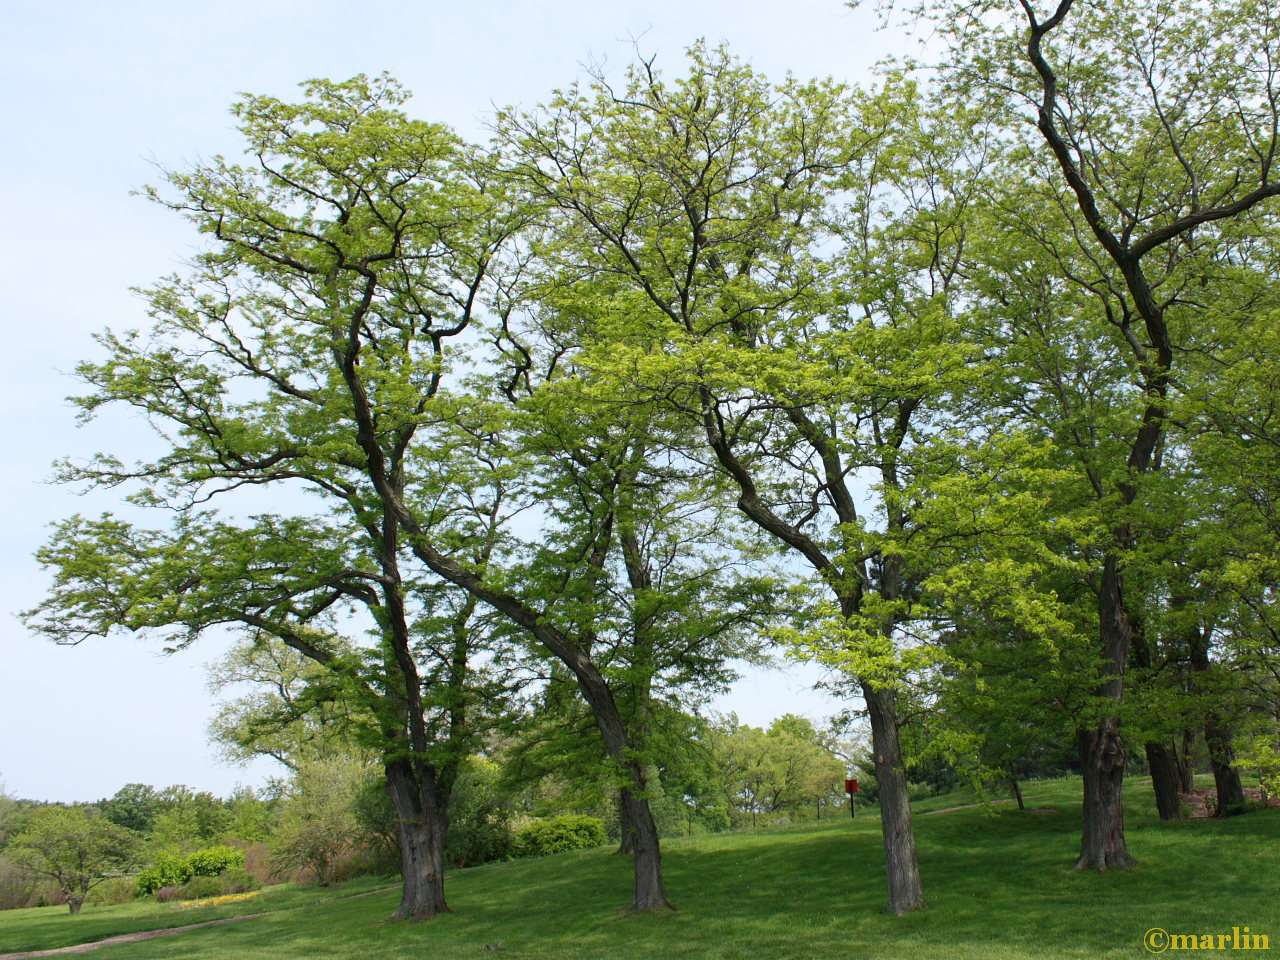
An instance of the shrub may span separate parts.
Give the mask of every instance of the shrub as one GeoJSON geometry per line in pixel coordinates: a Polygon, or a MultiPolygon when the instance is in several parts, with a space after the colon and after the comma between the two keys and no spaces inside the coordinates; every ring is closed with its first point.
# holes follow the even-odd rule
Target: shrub
{"type": "Polygon", "coordinates": [[[516,831],[513,841],[513,854],[517,857],[541,856],[566,851],[600,846],[607,842],[607,836],[603,822],[597,818],[581,815],[568,814],[533,822],[516,831]]]}
{"type": "Polygon", "coordinates": [[[165,887],[179,887],[192,877],[191,867],[187,859],[166,853],[159,855],[153,865],[140,872],[137,878],[136,887],[139,896],[145,896],[156,892],[165,887]]]}
{"type": "Polygon", "coordinates": [[[227,869],[218,879],[222,883],[223,894],[233,894],[250,892],[258,889],[260,885],[259,880],[243,867],[234,866],[227,869]]]}
{"type": "Polygon", "coordinates": [[[313,874],[318,884],[323,887],[340,880],[341,862],[349,859],[361,831],[354,812],[355,798],[366,778],[366,770],[360,765],[341,762],[314,762],[301,767],[295,776],[291,793],[282,803],[279,823],[271,845],[274,873],[281,875],[288,871],[304,870],[313,874]]]}
{"type": "Polygon", "coordinates": [[[159,902],[171,902],[181,899],[181,887],[176,885],[169,885],[158,888],[154,891],[155,899],[159,902]]]}
{"type": "Polygon", "coordinates": [[[0,855],[0,910],[33,906],[32,900],[38,884],[36,879],[27,871],[0,855]]]}
{"type": "Polygon", "coordinates": [[[179,899],[190,900],[221,896],[225,892],[222,877],[202,875],[194,876],[178,889],[179,899]]]}
{"type": "Polygon", "coordinates": [[[484,758],[474,757],[464,762],[449,802],[449,830],[447,838],[446,859],[451,866],[463,867],[506,858],[511,855],[512,837],[509,806],[499,787],[500,771],[497,764],[484,758]]]}
{"type": "Polygon", "coordinates": [[[149,895],[163,887],[179,887],[195,877],[209,878],[216,877],[231,869],[243,869],[245,862],[245,854],[243,850],[224,845],[200,849],[185,858],[169,853],[160,854],[153,865],[143,870],[138,876],[136,882],[137,896],[149,895]]]}
{"type": "Polygon", "coordinates": [[[1270,737],[1256,736],[1249,739],[1239,753],[1235,764],[1237,768],[1251,769],[1256,772],[1264,800],[1271,797],[1280,796],[1280,751],[1270,737]]]}
{"type": "Polygon", "coordinates": [[[232,867],[243,868],[245,863],[245,854],[243,850],[224,845],[220,845],[197,850],[186,859],[192,877],[216,877],[232,867]]]}
{"type": "Polygon", "coordinates": [[[136,882],[130,878],[120,877],[106,880],[93,889],[89,896],[89,902],[98,905],[115,905],[129,902],[137,896],[136,882]]]}

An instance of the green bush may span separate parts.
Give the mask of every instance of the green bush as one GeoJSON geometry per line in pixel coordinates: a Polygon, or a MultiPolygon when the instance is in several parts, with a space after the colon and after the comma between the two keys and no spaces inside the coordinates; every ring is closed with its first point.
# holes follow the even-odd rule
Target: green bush
{"type": "Polygon", "coordinates": [[[232,867],[243,867],[245,863],[245,855],[243,850],[224,845],[218,845],[198,850],[188,856],[187,861],[192,876],[201,877],[216,877],[232,867]]]}
{"type": "Polygon", "coordinates": [[[607,842],[607,836],[603,822],[598,818],[582,815],[567,814],[533,822],[516,831],[512,844],[514,857],[542,856],[566,851],[600,846],[607,842]]]}
{"type": "Polygon", "coordinates": [[[178,895],[180,900],[193,900],[221,896],[225,892],[222,877],[201,875],[202,876],[194,876],[179,888],[178,895]]]}
{"type": "Polygon", "coordinates": [[[230,894],[249,892],[258,889],[260,885],[259,881],[243,867],[232,866],[217,878],[222,883],[223,893],[230,894]]]}
{"type": "Polygon", "coordinates": [[[507,858],[511,855],[512,840],[509,805],[500,787],[500,768],[493,762],[481,757],[471,757],[463,765],[449,801],[449,828],[445,855],[449,866],[464,867],[507,858]]]}
{"type": "Polygon", "coordinates": [[[91,890],[88,897],[88,902],[97,905],[115,905],[130,902],[137,896],[136,882],[123,876],[106,880],[91,890]]]}
{"type": "Polygon", "coordinates": [[[140,872],[136,881],[136,888],[138,896],[148,896],[165,887],[179,887],[192,877],[191,867],[187,859],[170,854],[160,854],[154,864],[140,872]]]}
{"type": "Polygon", "coordinates": [[[217,877],[231,869],[243,869],[245,861],[244,851],[230,846],[220,845],[198,850],[185,858],[168,853],[160,854],[153,865],[143,870],[136,879],[136,891],[138,896],[148,896],[165,887],[181,887],[194,877],[211,878],[217,877]]]}

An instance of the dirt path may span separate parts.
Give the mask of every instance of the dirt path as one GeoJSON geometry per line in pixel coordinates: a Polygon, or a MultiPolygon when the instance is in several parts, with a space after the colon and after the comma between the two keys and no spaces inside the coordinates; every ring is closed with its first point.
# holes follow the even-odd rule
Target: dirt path
{"type": "MultiPolygon", "coordinates": [[[[275,911],[266,911],[217,919],[172,927],[116,935],[93,941],[63,947],[21,952],[0,954],[0,960],[32,960],[36,958],[77,955],[90,952],[101,947],[171,936],[206,927],[232,924],[265,916],[269,913],[289,912],[309,908],[317,904],[302,904],[275,911]]],[[[334,900],[354,899],[378,894],[391,889],[397,889],[400,884],[388,884],[365,891],[337,896],[334,900]]]]}
{"type": "MultiPolygon", "coordinates": [[[[975,802],[928,811],[921,813],[920,816],[924,816],[941,815],[958,811],[977,808],[984,804],[975,802]]],[[[1012,803],[1012,801],[1007,799],[1001,799],[999,800],[991,801],[989,805],[996,805],[1012,803]]],[[[5,960],[1,956],[0,960],[5,960]]]]}
{"type": "Polygon", "coordinates": [[[32,951],[0,954],[0,960],[31,960],[38,958],[82,954],[90,952],[104,946],[136,942],[179,934],[202,928],[236,923],[261,917],[267,914],[263,912],[201,922],[174,927],[129,933],[107,937],[103,939],[70,946],[32,951]]]}
{"type": "MultiPolygon", "coordinates": [[[[984,805],[980,803],[966,804],[928,811],[920,814],[920,816],[928,816],[946,814],[958,811],[973,809],[984,805]]],[[[1046,815],[1058,813],[1057,807],[1026,807],[1023,812],[1030,814],[1046,815]]],[[[1012,799],[1001,799],[992,801],[988,805],[1004,805],[1013,803],[1012,799]]],[[[5,960],[1,956],[0,960],[5,960]]]]}

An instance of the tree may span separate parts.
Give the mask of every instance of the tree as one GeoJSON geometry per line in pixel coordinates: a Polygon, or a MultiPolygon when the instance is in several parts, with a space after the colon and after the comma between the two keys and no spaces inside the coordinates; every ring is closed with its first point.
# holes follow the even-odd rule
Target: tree
{"type": "Polygon", "coordinates": [[[148,837],[148,845],[152,850],[181,855],[188,854],[201,847],[219,843],[224,839],[232,821],[232,814],[221,800],[208,791],[193,791],[183,785],[172,785],[157,793],[159,808],[154,817],[148,837]]]}
{"type": "Polygon", "coordinates": [[[773,721],[766,730],[739,723],[733,714],[711,729],[711,750],[721,788],[738,821],[749,817],[752,829],[756,828],[759,816],[786,812],[793,816],[805,816],[813,805],[829,799],[842,785],[844,764],[824,746],[809,720],[788,713],[773,721]]]}
{"type": "Polygon", "coordinates": [[[245,692],[221,703],[210,725],[209,736],[229,761],[243,762],[254,756],[268,756],[294,772],[300,762],[310,759],[334,759],[349,754],[354,747],[355,731],[354,705],[326,681],[328,674],[324,667],[280,641],[267,636],[240,639],[210,670],[210,690],[216,693],[233,687],[245,692]]]}
{"type": "MultiPolygon", "coordinates": [[[[1211,16],[1189,2],[1142,8],[1062,0],[1044,13],[1025,0],[1018,5],[992,2],[933,8],[932,14],[955,44],[944,72],[957,103],[986,99],[1005,123],[1011,178],[997,188],[1005,196],[998,208],[1020,236],[1005,248],[1038,247],[1053,267],[1031,279],[1053,298],[1069,287],[1091,303],[1088,335],[1074,306],[1056,311],[1050,334],[1076,330],[1083,359],[1089,350],[1108,354],[1124,375],[1109,387],[1109,406],[1060,407],[1054,419],[1086,485],[1095,495],[1106,540],[1094,571],[1098,654],[1105,671],[1097,690],[1097,709],[1077,733],[1084,778],[1084,817],[1079,869],[1124,869],[1133,862],[1125,841],[1121,790],[1127,755],[1121,728],[1121,704],[1129,661],[1145,656],[1141,609],[1153,586],[1130,560],[1147,542],[1143,521],[1168,445],[1168,426],[1179,383],[1179,360],[1197,347],[1207,324],[1196,285],[1243,247],[1238,233],[1256,209],[1280,194],[1273,163],[1277,147],[1277,21],[1275,10],[1250,1],[1215,5],[1211,16]],[[1090,431],[1083,417],[1100,411],[1107,429],[1090,431]]],[[[1171,784],[1173,757],[1158,744],[1149,744],[1158,783],[1171,784]]],[[[1047,391],[1065,378],[1039,375],[1047,391]]]]}
{"type": "Polygon", "coordinates": [[[172,277],[146,292],[153,322],[149,335],[106,333],[100,338],[107,359],[79,368],[89,392],[80,401],[86,416],[112,402],[140,409],[157,425],[166,448],[154,461],[128,465],[112,455],[63,469],[65,479],[105,487],[134,484],[139,505],[171,508],[172,525],[154,530],[109,517],[67,520],[39,556],[56,574],[50,597],[27,617],[33,628],[65,644],[123,629],[176,633],[178,647],[223,624],[274,638],[320,666],[333,696],[353,702],[382,764],[400,821],[404,890],[397,916],[425,919],[447,909],[442,885],[448,795],[471,733],[466,718],[469,669],[486,633],[468,628],[475,604],[414,564],[404,539],[437,527],[469,564],[483,565],[496,535],[503,490],[472,484],[450,502],[436,470],[439,437],[426,436],[450,341],[467,330],[493,253],[509,232],[472,154],[441,126],[410,120],[398,109],[408,95],[388,77],[342,82],[311,81],[300,103],[246,95],[235,108],[250,160],[244,166],[222,159],[168,176],[168,188],[151,196],[190,219],[210,243],[186,276],[172,277]],[[253,489],[280,490],[297,511],[227,521],[209,508],[253,489]],[[427,505],[411,531],[404,526],[406,502],[427,505]]]}
{"type": "Polygon", "coordinates": [[[570,88],[538,112],[503,114],[500,130],[510,174],[532,199],[553,209],[560,245],[545,252],[579,313],[598,316],[610,329],[583,364],[618,383],[617,395],[663,402],[697,430],[696,459],[710,459],[762,541],[809,570],[806,629],[789,635],[796,648],[850,674],[871,715],[884,798],[881,808],[890,908],[900,914],[923,906],[894,699],[902,674],[896,643],[914,592],[914,575],[902,568],[889,542],[910,535],[911,516],[904,494],[940,398],[953,388],[969,352],[956,342],[947,302],[963,234],[957,223],[971,161],[956,138],[941,134],[916,106],[911,86],[892,83],[883,95],[853,96],[832,83],[791,81],[775,88],[725,52],[696,46],[686,75],[670,83],[641,61],[617,90],[599,77],[588,92],[570,88]],[[584,276],[610,278],[608,298],[584,276]],[[888,213],[905,208],[911,212],[890,226],[888,213]],[[862,475],[876,483],[863,503],[862,475]]]}
{"type": "Polygon", "coordinates": [[[395,108],[405,97],[391,81],[357,79],[344,84],[312,83],[303,105],[249,97],[237,108],[256,166],[217,163],[169,178],[179,197],[169,201],[214,239],[190,278],[175,278],[150,293],[155,326],[150,338],[105,335],[108,361],[81,367],[94,392],[82,400],[87,413],[108,402],[132,404],[172,427],[165,456],[130,469],[111,457],[65,471],[68,478],[109,486],[144,480],[143,503],[172,506],[178,518],[169,531],[140,529],[113,519],[67,521],[40,557],[57,572],[52,597],[28,616],[33,626],[64,642],[129,629],[181,628],[183,644],[221,623],[274,637],[324,668],[326,686],[357,704],[371,743],[380,751],[403,827],[404,896],[399,915],[425,918],[445,909],[442,872],[449,791],[472,738],[476,646],[488,640],[472,621],[478,603],[489,606],[571,671],[595,716],[637,836],[635,907],[665,907],[656,827],[647,806],[643,730],[649,697],[667,677],[715,683],[724,656],[707,654],[751,625],[761,585],[751,577],[718,608],[706,603],[734,574],[686,550],[687,530],[671,532],[661,514],[696,517],[700,530],[719,530],[689,491],[697,486],[659,461],[665,427],[644,409],[623,424],[572,380],[543,386],[559,369],[556,341],[533,343],[547,367],[485,368],[479,313],[492,300],[499,354],[523,332],[506,324],[522,261],[506,242],[525,217],[520,204],[506,204],[484,164],[438,127],[409,121],[395,108]],[[324,510],[227,523],[205,508],[209,499],[264,485],[320,495],[324,510]],[[545,507],[551,514],[548,535],[512,545],[505,527],[514,512],[545,507]],[[342,632],[354,610],[373,641],[366,648],[342,632]]]}
{"type": "Polygon", "coordinates": [[[506,447],[521,452],[533,483],[529,493],[550,515],[547,527],[523,543],[507,574],[526,588],[500,596],[486,583],[471,588],[502,602],[514,622],[528,628],[532,612],[541,609],[535,638],[574,679],[598,727],[618,798],[624,851],[634,854],[636,910],[654,910],[669,906],[661,874],[661,850],[652,801],[661,795],[659,733],[662,713],[722,688],[730,677],[729,659],[752,656],[756,632],[772,612],[771,580],[743,572],[753,552],[735,547],[736,526],[720,511],[723,491],[682,455],[681,424],[660,407],[619,396],[614,383],[594,377],[577,360],[602,331],[569,306],[567,326],[547,337],[545,322],[525,328],[506,323],[502,346],[525,361],[516,374],[527,395],[513,400],[518,418],[504,436],[506,447]],[[549,355],[551,359],[541,370],[527,361],[549,355]]]}
{"type": "Polygon", "coordinates": [[[6,845],[17,824],[16,824],[19,807],[17,800],[8,793],[2,780],[0,783],[0,850],[6,845]]]}
{"type": "Polygon", "coordinates": [[[354,851],[362,833],[356,804],[372,770],[367,766],[349,761],[306,761],[300,765],[281,804],[279,822],[270,843],[273,871],[278,875],[290,870],[310,870],[319,886],[327,886],[334,882],[341,857],[354,851]]]}
{"type": "Polygon", "coordinates": [[[138,864],[139,838],[131,831],[81,807],[48,806],[36,809],[28,817],[24,827],[11,841],[6,849],[6,855],[25,869],[54,880],[65,897],[71,915],[79,913],[91,889],[107,879],[124,875],[138,864]]]}
{"type": "Polygon", "coordinates": [[[165,800],[155,788],[149,785],[137,783],[125,784],[109,798],[98,801],[96,805],[106,819],[141,834],[151,833],[156,818],[166,805],[165,800]]]}

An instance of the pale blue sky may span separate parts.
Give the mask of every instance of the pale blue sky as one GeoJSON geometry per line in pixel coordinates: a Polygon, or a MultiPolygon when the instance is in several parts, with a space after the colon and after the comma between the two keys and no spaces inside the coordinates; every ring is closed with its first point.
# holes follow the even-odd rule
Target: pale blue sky
{"type": "MultiPolygon", "coordinates": [[[[875,31],[871,12],[848,10],[839,0],[587,2],[302,2],[225,0],[217,3],[41,2],[6,0],[0,13],[0,201],[0,320],[4,337],[0,360],[0,489],[6,521],[0,524],[0,781],[19,796],[62,800],[95,799],[130,781],[186,784],[223,793],[239,782],[257,784],[276,770],[266,762],[241,768],[219,764],[204,734],[211,708],[204,665],[223,648],[216,640],[168,658],[152,643],[131,637],[64,650],[30,637],[15,615],[39,600],[47,580],[31,558],[50,522],[72,513],[112,509],[111,496],[82,497],[46,483],[54,458],[106,450],[128,457],[143,451],[143,425],[119,415],[78,430],[65,397],[77,388],[68,372],[93,352],[92,331],[142,324],[141,308],[129,290],[177,268],[194,243],[187,225],[129,194],[154,177],[153,161],[172,167],[239,147],[227,108],[240,90],[290,97],[300,79],[390,71],[415,92],[411,112],[479,138],[494,104],[531,104],[582,75],[582,63],[601,61],[618,68],[631,57],[631,37],[669,69],[679,69],[683,49],[698,37],[721,41],[768,74],[829,75],[855,82],[869,80],[874,63],[888,53],[911,52],[913,40],[875,31]]],[[[753,672],[716,706],[760,724],[787,710],[822,717],[840,706],[809,689],[818,672],[794,667],[784,672],[753,672]]]]}

